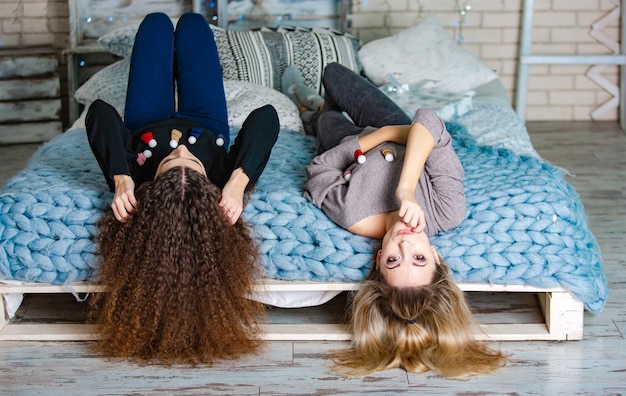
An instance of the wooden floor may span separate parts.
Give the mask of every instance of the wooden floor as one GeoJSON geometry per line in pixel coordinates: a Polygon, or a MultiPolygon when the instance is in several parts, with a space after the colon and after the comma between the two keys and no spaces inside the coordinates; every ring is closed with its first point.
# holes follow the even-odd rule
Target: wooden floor
{"type": "MultiPolygon", "coordinates": [[[[611,395],[626,394],[626,207],[626,136],[616,123],[577,122],[573,123],[533,122],[528,125],[533,143],[542,157],[570,172],[566,179],[577,189],[588,215],[590,226],[600,244],[611,294],[605,309],[599,315],[585,314],[584,339],[580,341],[550,342],[501,342],[497,346],[513,357],[509,365],[497,373],[464,380],[445,379],[433,374],[408,374],[401,370],[391,370],[363,378],[343,379],[329,371],[329,351],[344,346],[344,342],[268,342],[261,354],[236,361],[226,361],[210,367],[178,367],[142,366],[120,360],[105,359],[94,354],[88,342],[0,342],[0,394],[15,395],[29,394],[62,395],[140,394],[205,395],[341,395],[374,394],[381,395],[414,394],[443,395],[462,394],[611,395]]],[[[0,147],[0,182],[22,167],[34,146],[0,147]]],[[[39,309],[35,301],[30,301],[28,306],[35,312],[39,309]]]]}

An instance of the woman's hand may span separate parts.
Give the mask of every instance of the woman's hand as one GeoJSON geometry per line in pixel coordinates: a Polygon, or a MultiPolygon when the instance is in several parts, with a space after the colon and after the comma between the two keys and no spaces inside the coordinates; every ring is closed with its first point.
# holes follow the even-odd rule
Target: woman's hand
{"type": "Polygon", "coordinates": [[[243,168],[236,168],[222,190],[222,195],[219,205],[231,225],[236,223],[243,211],[243,200],[245,189],[249,182],[249,178],[244,172],[243,168]]]}
{"type": "Polygon", "coordinates": [[[424,212],[419,204],[418,204],[412,191],[404,190],[397,190],[396,195],[400,205],[399,215],[403,222],[419,233],[425,229],[425,217],[424,212]]]}
{"type": "Polygon", "coordinates": [[[115,188],[114,197],[111,205],[115,218],[120,222],[125,223],[129,220],[136,208],[137,204],[134,194],[135,185],[133,179],[127,175],[115,175],[114,178],[115,188]]]}

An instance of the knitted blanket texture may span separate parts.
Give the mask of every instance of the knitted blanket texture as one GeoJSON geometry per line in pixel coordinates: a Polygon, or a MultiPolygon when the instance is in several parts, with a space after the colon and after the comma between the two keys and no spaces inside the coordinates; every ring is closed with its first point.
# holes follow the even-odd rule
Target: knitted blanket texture
{"type": "MultiPolygon", "coordinates": [[[[457,281],[503,284],[522,284],[544,287],[564,286],[592,312],[601,311],[609,293],[596,240],[589,229],[583,207],[575,191],[564,179],[561,170],[536,157],[518,155],[507,149],[479,145],[461,124],[447,123],[457,153],[464,167],[467,204],[467,219],[453,230],[430,238],[450,266],[457,281]]],[[[96,223],[112,198],[88,145],[84,128],[70,130],[54,138],[35,153],[24,170],[10,180],[0,193],[0,279],[61,284],[96,279],[99,262],[94,243],[97,233],[96,223]]],[[[243,214],[259,242],[265,275],[273,279],[359,282],[369,270],[377,241],[355,235],[337,226],[302,195],[306,175],[303,167],[311,161],[315,151],[314,139],[295,131],[283,129],[266,168],[243,214]]]]}

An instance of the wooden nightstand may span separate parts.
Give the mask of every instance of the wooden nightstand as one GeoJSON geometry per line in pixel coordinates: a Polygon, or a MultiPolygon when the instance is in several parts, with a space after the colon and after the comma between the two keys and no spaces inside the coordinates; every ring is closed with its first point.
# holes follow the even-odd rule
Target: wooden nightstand
{"type": "Polygon", "coordinates": [[[26,48],[6,49],[0,49],[0,144],[34,143],[46,141],[58,134],[62,133],[61,109],[62,105],[57,53],[51,46],[26,48]]]}

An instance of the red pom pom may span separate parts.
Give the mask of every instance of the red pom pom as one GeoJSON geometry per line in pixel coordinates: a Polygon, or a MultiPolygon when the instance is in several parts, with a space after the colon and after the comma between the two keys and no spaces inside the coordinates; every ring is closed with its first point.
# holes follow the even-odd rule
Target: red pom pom
{"type": "Polygon", "coordinates": [[[153,137],[153,133],[151,132],[145,132],[145,133],[141,135],[140,139],[147,145],[151,148],[152,148],[156,147],[157,143],[156,141],[153,137]]]}
{"type": "Polygon", "coordinates": [[[362,151],[357,149],[354,153],[354,155],[355,161],[359,163],[359,164],[363,164],[366,160],[366,158],[362,151]]]}

